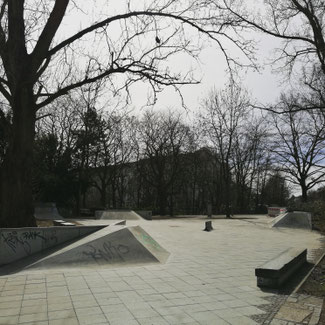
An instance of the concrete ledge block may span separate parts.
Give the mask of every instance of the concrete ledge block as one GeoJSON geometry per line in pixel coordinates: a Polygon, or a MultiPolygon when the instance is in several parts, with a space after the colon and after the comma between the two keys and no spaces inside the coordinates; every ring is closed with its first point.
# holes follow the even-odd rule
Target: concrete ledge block
{"type": "Polygon", "coordinates": [[[283,284],[288,278],[291,275],[302,265],[306,262],[307,254],[307,249],[300,249],[290,248],[277,256],[260,267],[255,269],[255,274],[257,277],[257,286],[266,287],[276,288],[283,284]]]}

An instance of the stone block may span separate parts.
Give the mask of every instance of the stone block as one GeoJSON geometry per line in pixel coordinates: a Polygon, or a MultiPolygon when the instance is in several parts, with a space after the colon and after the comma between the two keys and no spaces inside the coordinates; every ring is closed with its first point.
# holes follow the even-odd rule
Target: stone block
{"type": "Polygon", "coordinates": [[[261,287],[265,287],[276,288],[280,287],[288,278],[291,275],[303,264],[306,263],[307,249],[298,249],[292,248],[283,252],[277,256],[260,267],[255,269],[255,274],[257,277],[257,285],[261,287]]]}
{"type": "Polygon", "coordinates": [[[205,223],[205,227],[204,231],[205,231],[209,232],[213,230],[212,223],[212,221],[206,221],[205,223]]]}

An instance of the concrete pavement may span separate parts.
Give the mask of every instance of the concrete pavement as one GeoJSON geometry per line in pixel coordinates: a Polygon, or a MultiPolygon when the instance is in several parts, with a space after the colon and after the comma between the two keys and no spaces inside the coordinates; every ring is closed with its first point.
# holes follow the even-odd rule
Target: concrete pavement
{"type": "Polygon", "coordinates": [[[127,225],[139,225],[153,237],[161,246],[171,253],[168,261],[164,264],[131,267],[127,265],[119,267],[77,268],[27,271],[0,277],[0,324],[74,325],[95,324],[127,325],[140,324],[195,324],[224,325],[269,324],[277,313],[287,297],[273,292],[264,292],[256,286],[255,268],[289,247],[309,248],[309,259],[316,258],[315,251],[321,247],[320,234],[311,231],[283,228],[269,228],[266,217],[262,216],[256,219],[227,220],[221,219],[213,220],[213,232],[203,232],[204,220],[195,218],[151,221],[139,220],[127,221],[127,225]]]}

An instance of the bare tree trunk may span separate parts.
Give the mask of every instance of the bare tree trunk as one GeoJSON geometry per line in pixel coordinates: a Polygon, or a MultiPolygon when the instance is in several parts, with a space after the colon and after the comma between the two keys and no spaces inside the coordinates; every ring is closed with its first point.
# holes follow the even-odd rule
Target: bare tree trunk
{"type": "Polygon", "coordinates": [[[101,204],[103,208],[106,208],[107,203],[106,196],[107,198],[106,184],[104,185],[103,183],[100,193],[101,199],[100,197],[101,204]]]}
{"type": "Polygon", "coordinates": [[[112,206],[115,210],[116,206],[116,192],[115,179],[113,179],[112,182],[111,187],[112,191],[111,198],[112,206]]]}
{"type": "Polygon", "coordinates": [[[307,188],[305,182],[303,182],[301,183],[302,197],[302,202],[306,202],[308,201],[307,188]]]}
{"type": "Polygon", "coordinates": [[[34,215],[32,185],[33,153],[35,125],[35,115],[33,94],[31,89],[21,87],[17,92],[12,104],[13,112],[12,131],[7,152],[3,164],[1,178],[1,196],[0,219],[0,227],[19,227],[36,226],[34,215]]]}
{"type": "Polygon", "coordinates": [[[167,196],[165,189],[164,190],[163,185],[159,185],[157,189],[158,200],[159,214],[162,216],[166,215],[167,196]]]}
{"type": "Polygon", "coordinates": [[[225,184],[225,196],[226,214],[226,218],[230,218],[231,216],[230,196],[230,185],[231,179],[229,175],[231,173],[228,171],[226,171],[225,184]]]}

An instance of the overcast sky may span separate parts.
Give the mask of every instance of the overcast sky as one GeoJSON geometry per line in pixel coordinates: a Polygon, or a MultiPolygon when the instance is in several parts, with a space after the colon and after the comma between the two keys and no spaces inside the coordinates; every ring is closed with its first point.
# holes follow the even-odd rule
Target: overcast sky
{"type": "MultiPolygon", "coordinates": [[[[196,78],[202,81],[197,85],[190,85],[182,87],[182,93],[184,97],[185,103],[190,112],[195,112],[198,108],[203,98],[214,88],[222,88],[227,81],[228,76],[225,72],[226,68],[226,61],[216,43],[208,42],[199,56],[200,62],[194,62],[185,55],[177,57],[171,64],[171,69],[181,70],[194,69],[196,78]]],[[[247,72],[241,70],[241,75],[243,84],[257,101],[264,104],[274,102],[279,95],[284,86],[280,84],[281,77],[278,74],[272,73],[272,67],[266,64],[272,56],[272,52],[278,43],[276,39],[259,35],[253,35],[248,36],[259,40],[257,56],[258,62],[262,68],[259,72],[250,70],[247,72]]],[[[88,25],[87,18],[100,7],[101,0],[94,0],[97,5],[91,6],[87,5],[83,8],[83,13],[79,11],[75,16],[69,15],[63,22],[60,32],[62,35],[73,33],[74,30],[86,27],[88,25]]],[[[170,108],[182,111],[179,95],[170,87],[158,95],[157,109],[163,109],[170,108]]],[[[145,105],[147,101],[148,88],[144,83],[139,83],[132,88],[132,92],[134,112],[141,112],[141,107],[145,105]]],[[[113,1],[112,7],[115,12],[123,12],[122,0],[119,2],[113,1]]]]}
{"type": "MultiPolygon", "coordinates": [[[[271,63],[272,56],[274,58],[274,50],[278,44],[277,40],[270,37],[262,37],[259,43],[259,49],[257,54],[258,62],[261,66],[259,72],[252,69],[239,69],[240,74],[243,86],[247,88],[253,99],[262,104],[274,103],[284,88],[283,79],[283,75],[275,72],[271,63]]],[[[227,82],[229,75],[226,70],[227,67],[225,59],[217,46],[211,43],[208,48],[202,50],[200,57],[200,62],[197,62],[195,75],[200,79],[200,83],[195,85],[187,85],[182,88],[182,93],[187,107],[192,114],[199,108],[203,98],[207,96],[212,89],[218,89],[223,87],[227,82]]],[[[166,88],[158,97],[157,108],[162,109],[170,108],[177,109],[182,112],[181,101],[179,96],[172,88],[166,88]]],[[[138,109],[145,104],[147,88],[142,83],[133,88],[133,104],[138,109]]],[[[176,67],[179,65],[186,65],[186,60],[180,60],[176,67]]]]}

